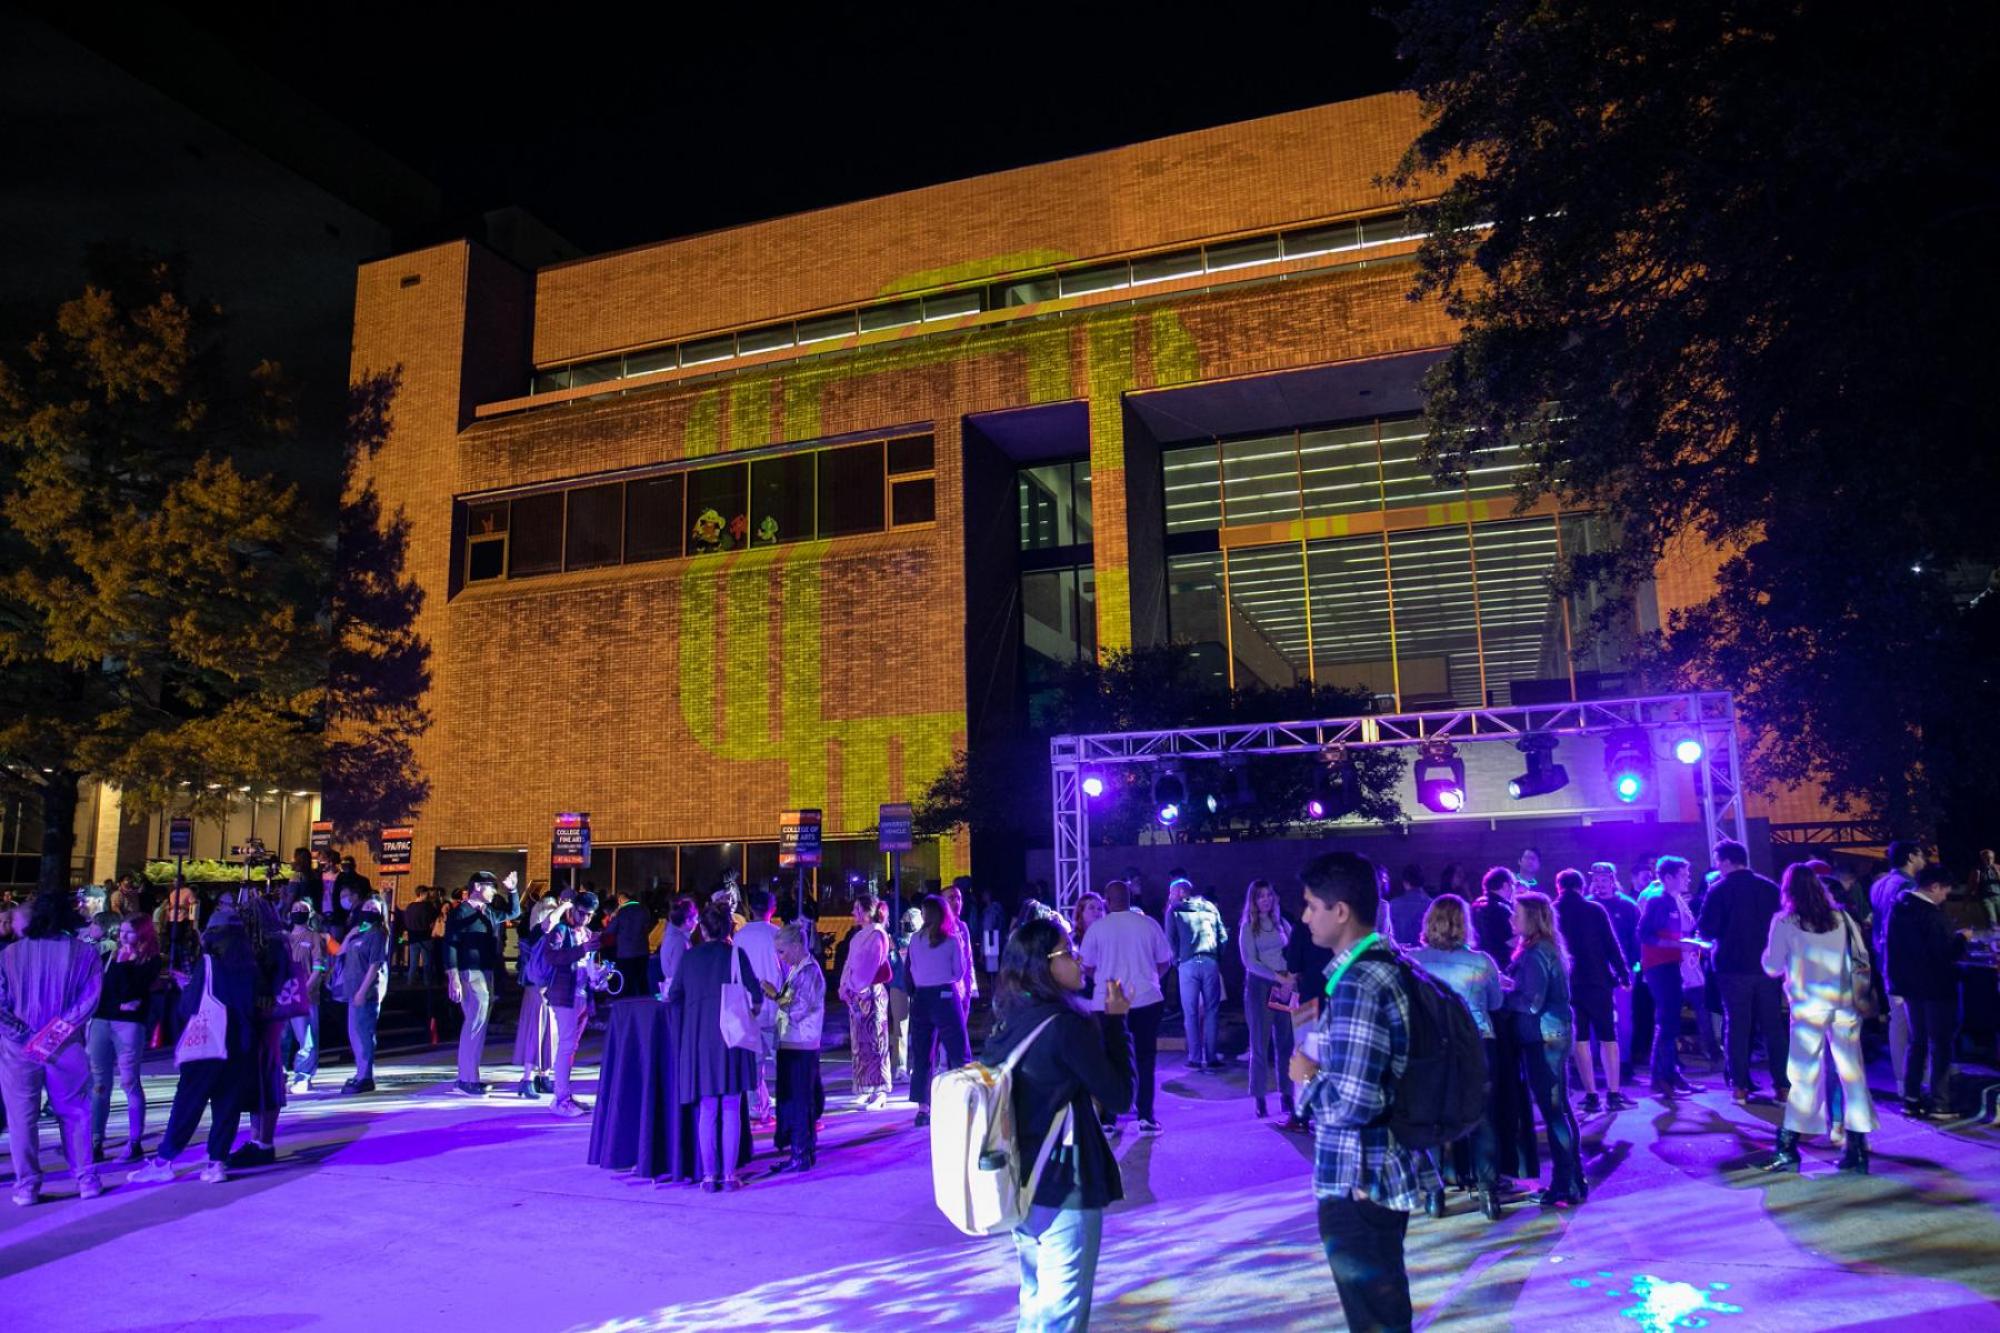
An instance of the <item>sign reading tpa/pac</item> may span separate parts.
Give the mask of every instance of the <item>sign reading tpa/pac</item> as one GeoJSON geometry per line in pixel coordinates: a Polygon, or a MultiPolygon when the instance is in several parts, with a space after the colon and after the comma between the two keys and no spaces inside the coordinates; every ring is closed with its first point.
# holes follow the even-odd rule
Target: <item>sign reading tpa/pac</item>
{"type": "Polygon", "coordinates": [[[779,836],[779,866],[786,868],[801,866],[818,866],[821,862],[821,812],[818,808],[781,812],[779,836]]]}
{"type": "Polygon", "coordinates": [[[879,807],[878,826],[878,850],[884,853],[914,851],[913,834],[913,809],[909,803],[892,804],[883,804],[879,807]]]}
{"type": "Polygon", "coordinates": [[[590,816],[588,812],[558,813],[555,819],[553,834],[551,863],[553,867],[588,869],[591,865],[591,841],[590,816]]]}
{"type": "Polygon", "coordinates": [[[414,838],[414,827],[384,827],[380,833],[376,868],[378,873],[384,876],[399,876],[411,873],[414,838]]]}
{"type": "Polygon", "coordinates": [[[310,849],[315,854],[332,851],[334,840],[334,827],[332,821],[322,820],[312,822],[310,832],[310,849]]]}
{"type": "Polygon", "coordinates": [[[191,817],[180,816],[171,818],[168,845],[168,855],[175,857],[187,857],[192,855],[193,821],[191,817]]]}

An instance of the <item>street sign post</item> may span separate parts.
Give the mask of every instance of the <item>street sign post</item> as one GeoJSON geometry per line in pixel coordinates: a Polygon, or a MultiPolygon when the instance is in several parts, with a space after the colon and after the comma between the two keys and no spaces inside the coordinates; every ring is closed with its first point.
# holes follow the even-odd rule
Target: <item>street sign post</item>
{"type": "Polygon", "coordinates": [[[332,821],[321,820],[311,823],[310,840],[310,850],[316,858],[323,852],[331,852],[334,841],[334,827],[332,821]]]}
{"type": "Polygon", "coordinates": [[[901,914],[901,855],[913,849],[913,809],[909,803],[881,804],[878,814],[878,850],[889,854],[891,862],[892,909],[891,922],[892,931],[900,928],[901,914]]]}
{"type": "Polygon", "coordinates": [[[177,884],[184,873],[184,862],[192,853],[193,819],[186,816],[177,816],[170,819],[169,834],[169,854],[175,858],[177,884]]]}
{"type": "Polygon", "coordinates": [[[414,839],[414,827],[384,827],[380,833],[377,860],[377,870],[380,875],[391,877],[410,874],[414,839]]]}
{"type": "Polygon", "coordinates": [[[590,868],[592,859],[590,818],[589,812],[570,812],[556,814],[551,847],[551,866],[557,868],[567,867],[570,871],[571,889],[575,888],[578,869],[590,868]]]}
{"type": "Polygon", "coordinates": [[[781,812],[780,821],[778,859],[781,868],[795,869],[795,909],[803,916],[803,898],[806,869],[821,864],[821,812],[818,808],[781,812]]]}

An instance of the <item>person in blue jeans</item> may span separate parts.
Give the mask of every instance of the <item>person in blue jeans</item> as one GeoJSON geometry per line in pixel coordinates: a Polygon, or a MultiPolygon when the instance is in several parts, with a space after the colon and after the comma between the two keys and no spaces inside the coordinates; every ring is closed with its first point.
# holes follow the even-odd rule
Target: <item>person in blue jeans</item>
{"type": "Polygon", "coordinates": [[[304,961],[309,968],[310,979],[306,1013],[288,1019],[288,1034],[293,1050],[289,1078],[289,1090],[309,1092],[317,1072],[320,1053],[320,1025],[319,1004],[326,971],[326,953],[311,902],[302,898],[291,905],[286,946],[296,965],[304,961]]]}
{"type": "Polygon", "coordinates": [[[1061,1146],[1051,1153],[1022,1222],[1012,1231],[1020,1276],[1017,1333],[1087,1333],[1106,1207],[1124,1198],[1119,1165],[1097,1116],[1122,1114],[1132,1101],[1134,1074],[1124,1023],[1131,1001],[1115,978],[1108,982],[1099,1021],[1081,1007],[1084,968],[1060,919],[1030,918],[1014,931],[1004,950],[993,1003],[998,1023],[982,1052],[982,1062],[994,1067],[1015,1060],[1011,1091],[1023,1184],[1046,1139],[1059,1134],[1061,1146]]]}
{"type": "Polygon", "coordinates": [[[356,1065],[356,1073],[343,1085],[343,1092],[351,1094],[374,1092],[373,1069],[377,1031],[389,964],[388,940],[380,900],[371,896],[363,900],[357,908],[357,923],[349,932],[341,948],[341,997],[348,1005],[348,1031],[356,1065]]]}
{"type": "Polygon", "coordinates": [[[1220,965],[1221,950],[1230,937],[1219,910],[1185,879],[1175,879],[1169,886],[1169,940],[1176,958],[1187,1051],[1187,1067],[1191,1070],[1213,1070],[1222,1066],[1217,1044],[1219,1013],[1224,996],[1220,965]]]}

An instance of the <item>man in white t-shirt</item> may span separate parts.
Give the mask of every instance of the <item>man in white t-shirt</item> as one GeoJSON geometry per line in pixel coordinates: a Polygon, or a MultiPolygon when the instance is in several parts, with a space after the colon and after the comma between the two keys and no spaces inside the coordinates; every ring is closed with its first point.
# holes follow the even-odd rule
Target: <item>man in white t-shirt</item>
{"type": "MultiPolygon", "coordinates": [[[[745,955],[760,985],[782,987],[783,971],[777,949],[778,928],[774,922],[775,897],[767,887],[751,889],[748,898],[750,920],[736,931],[732,942],[745,955]]],[[[773,1116],[772,1089],[775,1083],[775,1061],[777,1046],[777,1005],[764,1004],[756,1010],[760,1031],[758,1082],[753,1099],[753,1119],[761,1123],[773,1116]]]]}
{"type": "MultiPolygon", "coordinates": [[[[1161,1128],[1155,1114],[1155,1075],[1158,1036],[1164,1005],[1160,978],[1174,960],[1174,953],[1158,920],[1133,909],[1128,885],[1115,879],[1104,886],[1106,915],[1091,925],[1084,937],[1080,957],[1093,986],[1089,1008],[1102,1013],[1108,986],[1115,979],[1122,987],[1132,1006],[1125,1021],[1131,1037],[1136,1110],[1140,1130],[1151,1134],[1161,1128]]],[[[1116,1118],[1106,1118],[1105,1129],[1117,1130],[1116,1118]]]]}

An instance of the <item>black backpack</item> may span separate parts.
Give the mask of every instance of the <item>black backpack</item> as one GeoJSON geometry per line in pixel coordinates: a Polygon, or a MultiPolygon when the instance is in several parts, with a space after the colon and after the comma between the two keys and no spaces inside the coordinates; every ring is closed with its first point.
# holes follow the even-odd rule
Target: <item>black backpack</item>
{"type": "Polygon", "coordinates": [[[1391,951],[1409,1008],[1408,1057],[1403,1076],[1394,1082],[1386,1121],[1398,1143],[1409,1151],[1439,1149],[1470,1133],[1484,1117],[1488,1099],[1488,1077],[1484,1041],[1468,1007],[1456,993],[1416,965],[1391,951]]]}

